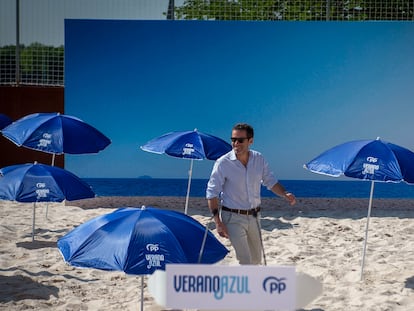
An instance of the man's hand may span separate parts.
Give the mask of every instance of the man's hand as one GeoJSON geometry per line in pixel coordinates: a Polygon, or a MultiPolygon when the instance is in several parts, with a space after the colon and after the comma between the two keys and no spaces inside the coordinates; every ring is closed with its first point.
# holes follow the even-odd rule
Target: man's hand
{"type": "Polygon", "coordinates": [[[296,200],[295,196],[291,193],[290,192],[286,192],[284,197],[285,197],[287,201],[288,201],[290,205],[294,205],[296,204],[296,200]]]}
{"type": "Polygon", "coordinates": [[[225,238],[229,238],[227,230],[227,228],[224,223],[220,220],[218,221],[216,221],[216,227],[218,235],[225,238]]]}
{"type": "Polygon", "coordinates": [[[274,185],[273,186],[271,190],[273,193],[279,196],[284,198],[292,205],[296,204],[296,199],[294,195],[286,190],[282,184],[278,182],[274,185]]]}

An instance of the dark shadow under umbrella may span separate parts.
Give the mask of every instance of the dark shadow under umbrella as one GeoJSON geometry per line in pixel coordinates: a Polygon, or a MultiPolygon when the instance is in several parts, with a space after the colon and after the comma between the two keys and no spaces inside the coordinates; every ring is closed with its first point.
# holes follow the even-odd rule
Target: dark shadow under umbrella
{"type": "Polygon", "coordinates": [[[4,176],[0,178],[0,199],[27,203],[29,202],[33,203],[32,241],[34,241],[35,219],[35,213],[36,203],[41,202],[61,202],[64,200],[76,200],[95,197],[95,195],[90,186],[74,174],[61,168],[37,163],[31,164],[25,164],[8,166],[0,169],[0,174],[4,176]]]}
{"type": "MultiPolygon", "coordinates": [[[[80,225],[58,240],[57,245],[65,261],[73,266],[91,268],[112,271],[123,271],[127,274],[140,275],[143,284],[143,275],[151,274],[158,269],[165,270],[165,265],[171,263],[195,263],[212,264],[221,260],[228,254],[228,250],[218,241],[212,233],[208,230],[207,239],[203,238],[206,228],[193,218],[180,212],[149,207],[136,208],[132,207],[119,208],[114,212],[96,217],[80,225]]],[[[141,311],[143,308],[143,285],[141,291],[141,311]]]]}
{"type": "Polygon", "coordinates": [[[362,280],[364,267],[368,235],[369,222],[371,211],[375,182],[392,182],[397,183],[404,181],[410,184],[414,183],[414,153],[406,148],[378,139],[374,140],[357,140],[344,143],[331,148],[304,165],[305,168],[315,173],[336,177],[343,175],[349,177],[371,181],[371,187],[369,201],[364,243],[362,254],[360,279],[362,280]]]}

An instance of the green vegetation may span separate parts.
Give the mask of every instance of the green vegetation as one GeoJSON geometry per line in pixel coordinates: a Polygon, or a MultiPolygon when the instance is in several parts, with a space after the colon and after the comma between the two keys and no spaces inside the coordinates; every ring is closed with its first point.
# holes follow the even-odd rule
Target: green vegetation
{"type": "MultiPolygon", "coordinates": [[[[414,1],[390,0],[385,1],[371,0],[351,0],[347,1],[329,0],[209,0],[185,0],[182,6],[174,6],[174,20],[219,20],[276,21],[280,20],[285,21],[354,21],[385,20],[394,21],[403,20],[410,21],[414,20],[414,1]]],[[[20,69],[19,84],[48,85],[64,86],[64,47],[47,46],[40,43],[33,43],[27,46],[20,45],[20,69]]],[[[0,47],[0,84],[17,84],[16,67],[16,46],[10,45],[0,47]]],[[[166,15],[168,20],[173,18],[172,9],[166,15]]],[[[172,8],[174,1],[170,0],[168,7],[172,8]]]]}
{"type": "Polygon", "coordinates": [[[180,20],[275,20],[298,21],[315,21],[319,20],[346,21],[387,20],[413,20],[413,13],[414,5],[412,1],[396,0],[383,1],[371,0],[356,0],[344,1],[326,0],[322,1],[310,0],[285,1],[277,0],[185,0],[182,6],[176,6],[174,10],[174,18],[180,20]]]}
{"type": "MultiPolygon", "coordinates": [[[[28,46],[20,45],[20,84],[39,84],[39,80],[41,84],[54,85],[63,85],[64,79],[63,65],[64,65],[64,46],[56,47],[43,45],[39,43],[33,43],[28,46]]],[[[16,81],[15,73],[16,73],[16,45],[7,45],[9,46],[0,47],[0,66],[1,70],[0,79],[0,84],[14,84],[16,81]]]]}

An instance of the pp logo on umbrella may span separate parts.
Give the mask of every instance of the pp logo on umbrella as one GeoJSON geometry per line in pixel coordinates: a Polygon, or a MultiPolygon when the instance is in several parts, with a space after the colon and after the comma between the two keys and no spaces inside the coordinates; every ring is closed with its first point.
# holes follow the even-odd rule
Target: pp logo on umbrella
{"type": "Polygon", "coordinates": [[[165,266],[165,258],[163,254],[157,254],[157,253],[160,249],[159,244],[151,244],[151,243],[146,245],[146,249],[149,253],[145,255],[145,259],[148,261],[147,268],[148,269],[150,269],[154,267],[156,268],[160,268],[165,266]]]}
{"type": "Polygon", "coordinates": [[[183,147],[183,151],[182,155],[185,157],[186,156],[190,156],[191,158],[191,155],[195,152],[194,145],[190,143],[186,143],[184,149],[183,147]]]}
{"type": "Polygon", "coordinates": [[[46,188],[46,183],[41,182],[37,182],[39,183],[36,183],[36,188],[35,192],[37,195],[37,200],[41,201],[39,200],[46,198],[47,198],[50,192],[50,189],[48,188],[46,188]]]}
{"type": "Polygon", "coordinates": [[[366,158],[368,163],[364,163],[363,165],[363,169],[362,174],[369,174],[374,175],[375,173],[375,171],[379,170],[379,165],[372,163],[377,163],[379,159],[371,156],[366,158]]]}
{"type": "Polygon", "coordinates": [[[148,251],[152,251],[155,252],[159,250],[159,244],[147,244],[146,248],[148,251]]]}
{"type": "Polygon", "coordinates": [[[37,146],[40,150],[42,148],[46,148],[46,149],[51,145],[52,141],[52,134],[49,133],[45,133],[41,136],[43,137],[39,139],[39,144],[38,142],[37,146]]]}

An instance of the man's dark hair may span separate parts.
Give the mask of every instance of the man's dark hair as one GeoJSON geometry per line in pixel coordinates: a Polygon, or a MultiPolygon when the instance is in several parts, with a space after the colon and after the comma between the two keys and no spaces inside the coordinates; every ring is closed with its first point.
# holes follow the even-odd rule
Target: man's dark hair
{"type": "Polygon", "coordinates": [[[253,127],[246,123],[236,123],[238,124],[234,125],[232,130],[245,130],[248,138],[253,138],[254,136],[254,132],[253,127]]]}

